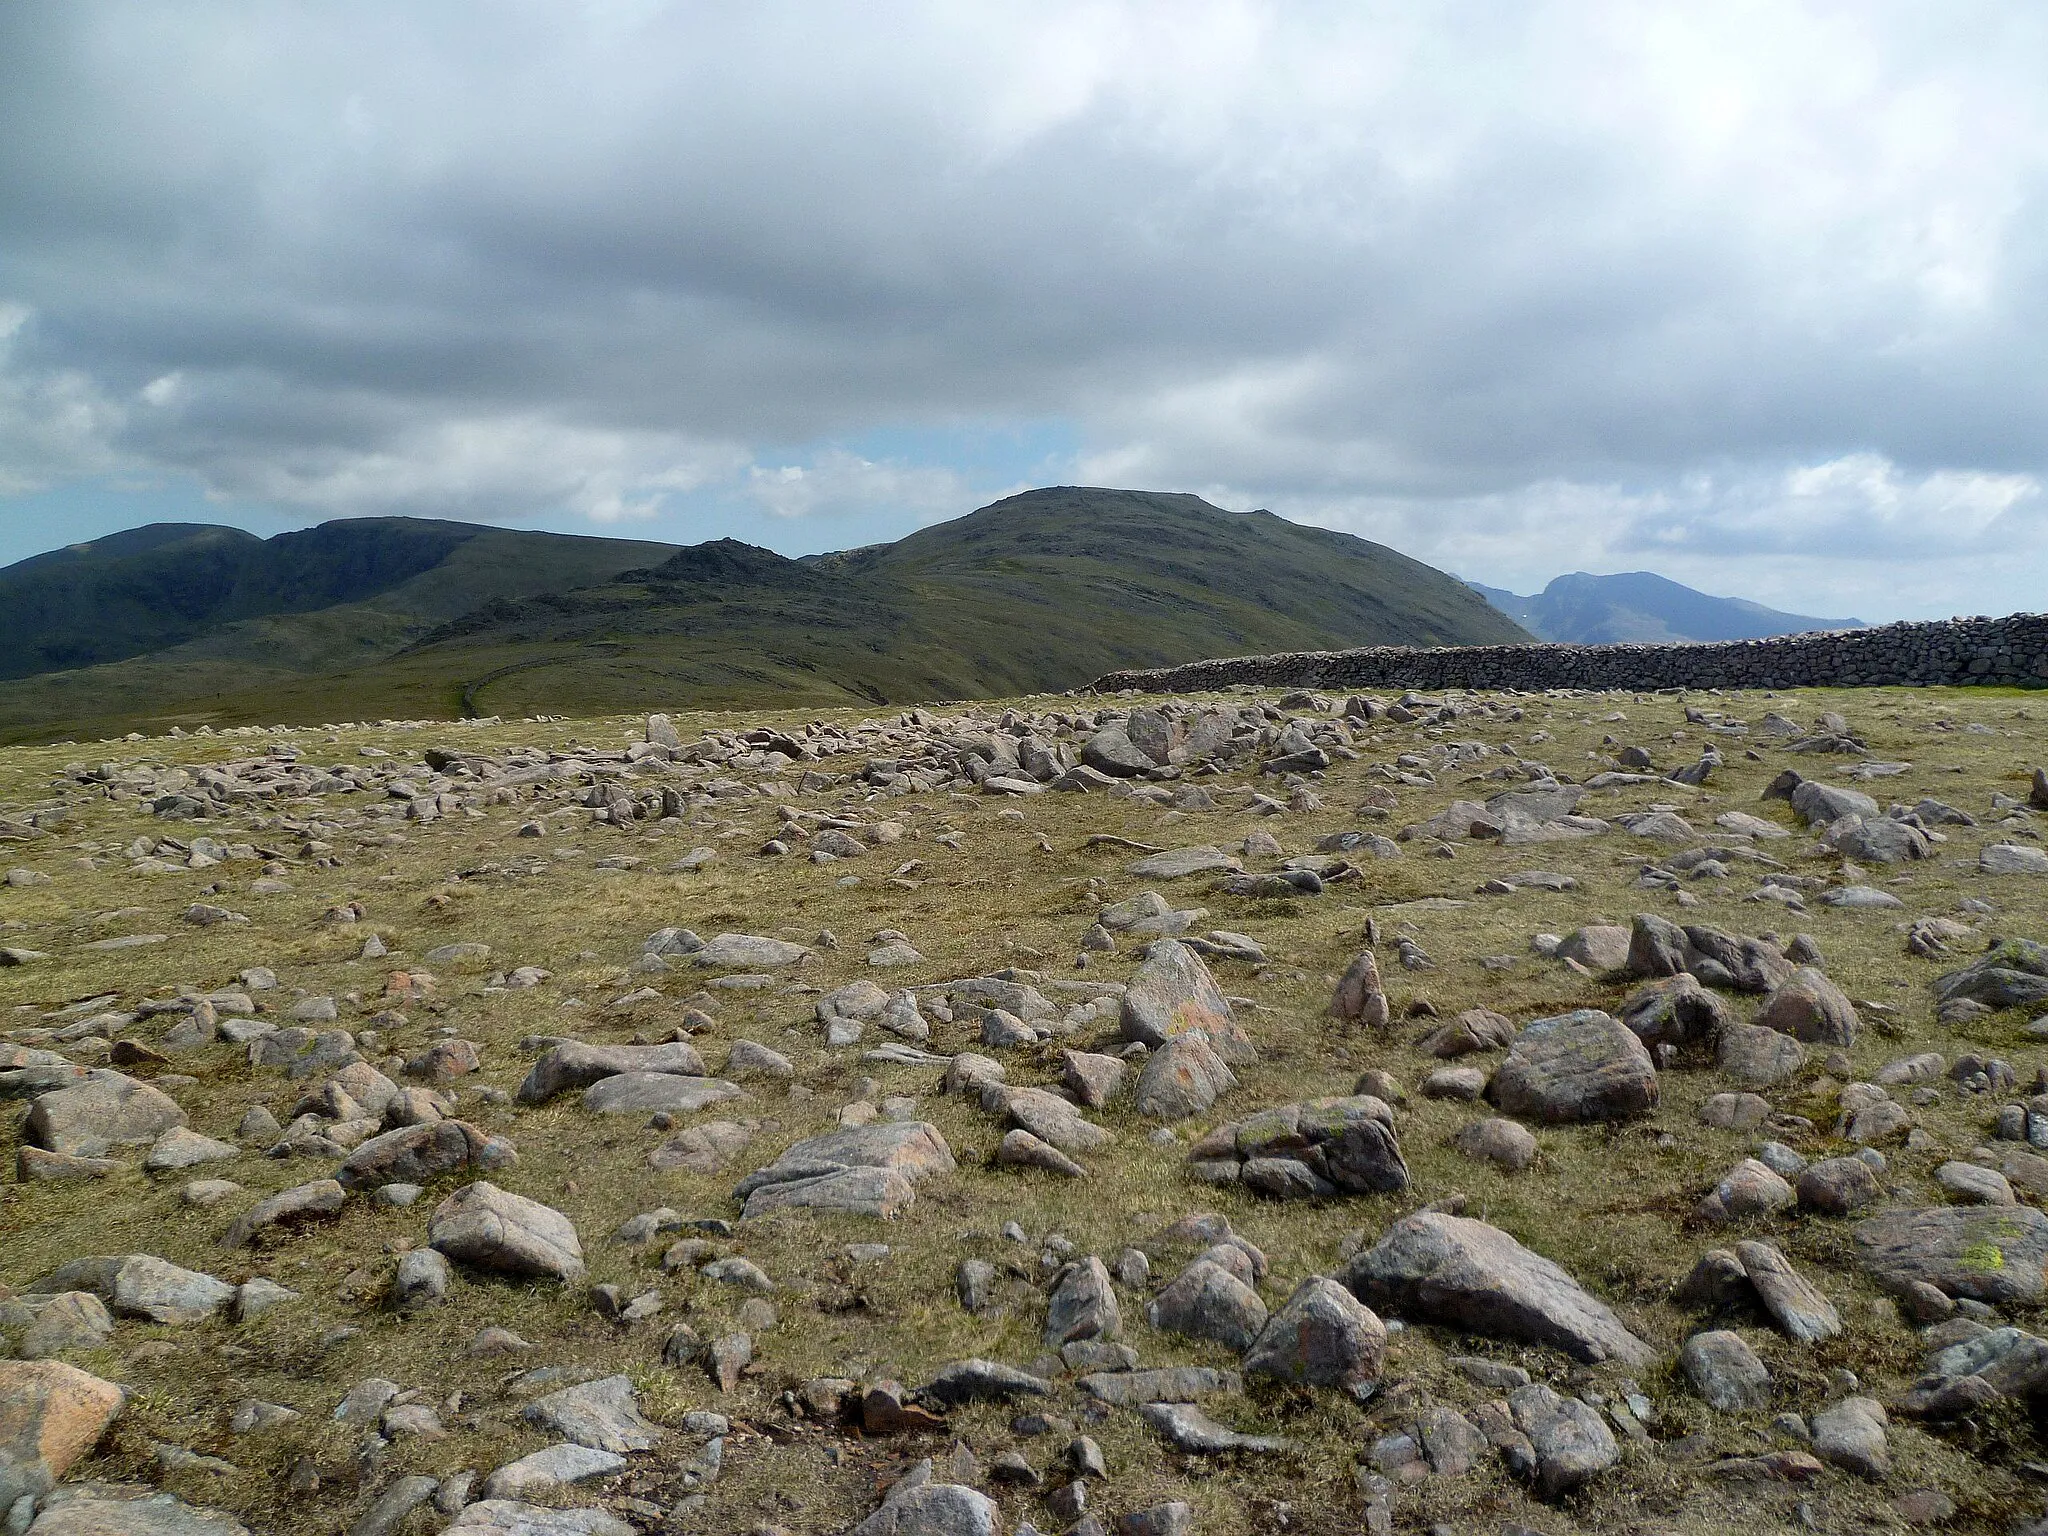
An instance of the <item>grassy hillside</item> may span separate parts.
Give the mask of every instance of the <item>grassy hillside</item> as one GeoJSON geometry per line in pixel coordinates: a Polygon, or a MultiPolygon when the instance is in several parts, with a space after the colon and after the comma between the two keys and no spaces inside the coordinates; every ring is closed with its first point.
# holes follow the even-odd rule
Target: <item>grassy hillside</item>
{"type": "Polygon", "coordinates": [[[426,569],[358,601],[224,624],[173,647],[113,665],[0,683],[0,739],[107,734],[141,725],[330,720],[471,713],[515,715],[775,702],[789,707],[1010,695],[1073,687],[1115,667],[1161,665],[1215,655],[1381,643],[1461,645],[1527,638],[1508,620],[1453,578],[1373,543],[1259,514],[1229,514],[1190,496],[1059,487],[1023,494],[892,544],[797,562],[729,539],[685,549],[477,529],[426,569]]]}
{"type": "Polygon", "coordinates": [[[40,556],[0,571],[0,678],[18,678],[160,653],[190,642],[203,647],[194,656],[332,669],[334,637],[344,637],[341,655],[362,654],[361,640],[383,656],[403,641],[390,639],[393,629],[447,619],[493,597],[597,581],[666,553],[670,546],[502,530],[458,523],[396,518],[343,520],[264,541],[237,529],[158,524],[40,556]],[[365,606],[371,611],[296,633],[293,627],[251,622],[365,606]]]}

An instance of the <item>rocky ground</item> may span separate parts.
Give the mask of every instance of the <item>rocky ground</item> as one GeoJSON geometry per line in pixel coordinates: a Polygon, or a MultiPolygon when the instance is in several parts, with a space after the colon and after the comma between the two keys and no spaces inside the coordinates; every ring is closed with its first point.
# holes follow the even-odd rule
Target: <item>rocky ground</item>
{"type": "Polygon", "coordinates": [[[823,721],[774,716],[368,725],[10,749],[0,764],[0,1095],[16,1182],[0,1186],[0,1511],[9,1534],[268,1532],[1130,1532],[2010,1530],[2042,1516],[2048,1480],[2034,1409],[2048,1391],[2048,947],[2048,704],[2003,691],[1870,690],[1825,694],[1071,697],[823,721]]]}

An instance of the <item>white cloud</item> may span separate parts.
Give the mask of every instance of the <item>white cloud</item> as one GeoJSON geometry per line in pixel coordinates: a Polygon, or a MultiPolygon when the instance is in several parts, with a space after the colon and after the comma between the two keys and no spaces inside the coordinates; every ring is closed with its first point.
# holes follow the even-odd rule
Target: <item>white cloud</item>
{"type": "MultiPolygon", "coordinates": [[[[2048,501],[2039,478],[2023,474],[1946,471],[1911,475],[1880,455],[1860,454],[1767,474],[1698,472],[1652,488],[1553,481],[1494,495],[1448,501],[1309,499],[1274,509],[1394,546],[1459,574],[1518,591],[1533,592],[1561,572],[1651,569],[1700,588],[1820,617],[1923,616],[2038,608],[2048,568],[2048,501]]],[[[1222,499],[1241,494],[1218,486],[1222,499]]]]}
{"type": "Polygon", "coordinates": [[[117,471],[324,515],[385,510],[644,524],[693,505],[795,542],[885,507],[899,523],[965,511],[976,478],[946,459],[832,448],[959,423],[1056,424],[1083,446],[1077,479],[1227,493],[1233,503],[1370,526],[1422,557],[1537,581],[1568,564],[1637,563],[1814,607],[1964,604],[2048,575],[2039,486],[2048,465],[2048,14],[2022,0],[1969,0],[1940,14],[1903,3],[1617,0],[1449,6],[1065,0],[1025,8],[621,5],[500,7],[142,0],[124,8],[0,7],[0,293],[0,493],[117,471]]]}
{"type": "Polygon", "coordinates": [[[843,449],[828,449],[808,464],[749,465],[743,485],[745,499],[779,519],[847,517],[880,509],[907,514],[913,521],[932,521],[960,514],[969,491],[965,477],[950,467],[874,461],[843,449]]]}
{"type": "Polygon", "coordinates": [[[16,302],[0,301],[0,496],[24,495],[71,478],[105,473],[116,467],[119,459],[110,445],[120,423],[120,409],[106,398],[83,368],[24,365],[16,358],[18,340],[35,319],[32,307],[16,302]]]}

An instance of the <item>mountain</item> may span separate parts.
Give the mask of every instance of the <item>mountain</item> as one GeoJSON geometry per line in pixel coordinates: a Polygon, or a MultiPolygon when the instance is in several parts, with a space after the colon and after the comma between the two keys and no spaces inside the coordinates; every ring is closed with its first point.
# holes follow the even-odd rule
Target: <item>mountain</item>
{"type": "Polygon", "coordinates": [[[262,542],[227,529],[150,530],[0,570],[0,602],[24,676],[0,682],[0,739],[213,723],[679,708],[753,702],[824,706],[1026,694],[1074,687],[1117,667],[1164,665],[1208,656],[1374,644],[1511,643],[1528,637],[1463,583],[1380,545],[1261,513],[1230,513],[1188,495],[1066,487],[1027,492],[888,544],[794,560],[730,539],[683,548],[402,519],[348,520],[262,542]]]}
{"type": "Polygon", "coordinates": [[[246,620],[376,603],[379,618],[418,622],[444,619],[497,596],[604,578],[667,551],[670,546],[517,532],[452,522],[379,518],[340,521],[263,540],[237,529],[187,524],[152,525],[41,555],[0,570],[0,678],[16,678],[115,661],[165,650],[246,620]]]}
{"type": "Polygon", "coordinates": [[[1746,600],[1707,595],[1647,571],[1601,576],[1579,573],[1555,577],[1539,595],[1525,596],[1473,582],[1468,584],[1493,606],[1543,641],[1587,644],[1730,641],[1783,634],[1863,627],[1859,619],[1830,620],[1780,612],[1746,600]]]}

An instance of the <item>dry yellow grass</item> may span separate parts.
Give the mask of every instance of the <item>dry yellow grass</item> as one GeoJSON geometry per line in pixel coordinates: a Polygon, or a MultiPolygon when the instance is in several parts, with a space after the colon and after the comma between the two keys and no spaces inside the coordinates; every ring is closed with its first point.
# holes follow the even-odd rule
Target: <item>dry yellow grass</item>
{"type": "MultiPolygon", "coordinates": [[[[1265,945],[1269,966],[1215,962],[1224,990],[1256,1000],[1246,1025],[1262,1051],[1235,1094],[1165,1147],[1125,1104],[1098,1114],[1117,1137],[1082,1184],[990,1165],[1001,1128],[974,1106],[937,1094],[938,1067],[865,1066],[856,1051],[828,1052],[803,992],[720,993],[699,1046],[716,1072],[732,1039],[759,1039],[797,1064],[797,1088],[758,1088],[745,1112],[771,1122],[726,1175],[657,1174],[645,1160],[662,1133],[562,1101],[535,1111],[481,1104],[463,1082],[464,1114],[516,1142],[521,1160],[498,1181],[574,1218],[596,1282],[663,1290],[666,1312],[628,1331],[604,1321],[577,1288],[458,1278],[444,1306],[401,1317],[375,1297],[393,1252],[422,1241],[436,1189],[409,1211],[353,1200],[339,1221],[228,1254],[214,1240],[235,1208],[196,1214],[180,1202],[182,1177],[0,1186],[0,1280],[18,1286],[79,1253],[149,1251],[232,1280],[263,1273],[305,1294],[253,1324],[171,1329],[121,1322],[108,1348],[74,1362],[128,1384],[134,1395],[91,1472],[153,1481],[159,1439],[227,1458],[238,1474],[178,1473],[165,1486],[277,1532],[335,1531],[398,1472],[489,1468],[541,1443],[501,1384],[512,1371],[542,1362],[631,1372],[657,1419],[710,1406],[736,1422],[710,1503],[663,1529],[839,1531],[865,1513],[896,1468],[948,1442],[869,1441],[790,1418],[780,1396],[812,1376],[894,1377],[913,1384],[964,1354],[1026,1364],[1040,1353],[1039,1239],[1054,1232],[1105,1258],[1186,1211],[1220,1209],[1272,1258],[1271,1302],[1409,1208],[1451,1196],[1569,1268],[1669,1356],[1699,1320],[1665,1298],[1701,1250],[1747,1233],[1697,1227],[1690,1207],[1756,1139],[1700,1125],[1697,1104],[1730,1084],[1713,1071],[1666,1071],[1656,1117],[1627,1127],[1539,1129],[1540,1162],[1514,1177],[1467,1160],[1447,1144],[1473,1107],[1409,1098],[1399,1128],[1416,1187],[1408,1196],[1282,1206],[1192,1183],[1182,1164],[1189,1134],[1263,1105],[1349,1091],[1360,1070],[1385,1067],[1412,1089],[1429,1066],[1406,1005],[1489,1006],[1518,1019],[1619,1002],[1628,990],[1532,956],[1529,936],[1674,905],[1633,879],[1657,848],[1617,832],[1584,841],[1365,862],[1363,878],[1302,901],[1252,901],[1209,893],[1201,876],[1157,888],[1265,945]],[[608,1240],[618,1222],[655,1206],[732,1219],[736,1176],[827,1125],[867,1073],[941,1127],[962,1166],[893,1224],[792,1214],[747,1225],[731,1243],[778,1280],[779,1327],[756,1338],[757,1371],[727,1398],[699,1371],[663,1367],[660,1340],[676,1320],[712,1337],[731,1328],[738,1292],[659,1269],[660,1241],[634,1250],[608,1240]],[[370,1469],[328,1414],[350,1384],[377,1374],[448,1400],[449,1440],[399,1442],[370,1469]],[[1323,1008],[1369,917],[1378,919],[1397,1023],[1382,1037],[1336,1027],[1323,1008]],[[971,1255],[1014,1266],[994,1311],[970,1317],[952,1299],[952,1268],[971,1255]],[[231,1436],[226,1419],[249,1396],[299,1407],[305,1418],[269,1435],[231,1436]],[[1486,879],[1535,867],[1576,876],[1579,891],[1475,895],[1486,879]],[[469,1359],[466,1342],[484,1324],[512,1327],[538,1346],[518,1361],[469,1359]],[[1390,947],[1408,932],[1438,968],[1403,972],[1390,947]],[[321,1468],[317,1493],[287,1494],[289,1467],[307,1455],[321,1468]],[[843,1247],[886,1241],[887,1260],[850,1267],[843,1247]],[[1032,1238],[1024,1247],[997,1236],[1012,1219],[1032,1238]]],[[[274,967],[284,988],[342,997],[345,1028],[379,1010],[389,962],[354,959],[370,931],[406,957],[458,939],[488,942],[496,966],[543,965],[554,977],[531,991],[492,992],[453,970],[387,1046],[412,1055],[446,1025],[484,1046],[483,1084],[512,1089],[530,1064],[521,1037],[564,1032],[612,1043],[673,1024],[697,982],[684,971],[657,978],[664,1001],[613,1014],[643,936],[663,925],[838,941],[794,974],[823,989],[866,975],[864,941],[885,926],[904,930],[926,963],[876,977],[893,986],[1029,965],[1049,977],[1125,978],[1134,949],[1072,969],[1093,901],[1136,893],[1127,851],[1084,846],[1090,834],[1226,846],[1265,829],[1293,855],[1358,821],[1370,764],[1442,739],[1515,740],[1563,774],[1592,773],[1608,733],[1688,762],[1707,738],[1681,715],[1687,701],[1745,717],[1841,710],[1880,758],[1912,762],[1910,773],[1864,786],[1881,801],[1935,795],[1986,819],[1992,791],[2018,795],[2048,747],[2038,699],[1989,691],[1871,690],[1832,694],[1524,699],[1525,719],[1395,729],[1323,777],[1321,810],[1280,816],[1166,812],[1138,800],[1057,794],[1016,801],[935,793],[877,803],[910,828],[899,857],[922,861],[912,890],[888,882],[894,848],[830,866],[753,856],[776,822],[769,799],[733,802],[678,828],[624,831],[565,814],[541,842],[513,838],[528,803],[414,828],[400,847],[337,840],[340,868],[294,865],[289,895],[250,894],[251,865],[135,877],[117,852],[139,835],[185,834],[130,803],[90,802],[56,837],[0,847],[0,864],[48,872],[51,883],[0,891],[0,940],[52,958],[0,974],[0,1028],[37,1029],[47,1011],[109,991],[132,1004],[181,983],[219,987],[249,964],[274,967]],[[179,914],[219,879],[248,926],[189,927],[179,914]],[[540,848],[552,857],[546,877],[464,874],[540,848]],[[119,932],[166,933],[167,943],[108,955],[80,945],[119,932]],[[659,870],[700,842],[721,858],[692,875],[659,870]],[[328,925],[321,914],[354,899],[363,922],[328,925]],[[645,857],[633,870],[593,868],[621,852],[645,857]]],[[[1544,1508],[1494,1468],[1399,1495],[1403,1525],[1685,1532],[1792,1529],[1802,1499],[1827,1531],[1892,1529],[1898,1493],[1938,1486],[1960,1505],[1953,1529],[1992,1531],[2039,1507],[2034,1433],[2016,1413],[1952,1434],[1893,1419],[1894,1474],[1879,1486],[1831,1470],[1810,1488],[1717,1484],[1665,1456],[1636,1452],[1569,1509],[1544,1508]]],[[[2031,1078],[2043,1053],[2014,1012],[1954,1032],[1935,1023],[1928,983],[1945,965],[1905,953],[1899,920],[1988,898],[1983,932],[2048,937],[2048,880],[1976,874],[1982,830],[1954,829],[1938,860],[1886,871],[1910,912],[1786,911],[1743,900],[1754,880],[1693,881],[1697,920],[1741,932],[1810,932],[1849,995],[1886,1004],[1851,1052],[1858,1079],[1914,1050],[1990,1050],[2031,1078]]],[[[1307,1454],[1274,1462],[1208,1465],[1172,1454],[1126,1409],[1094,1427],[1112,1471],[1100,1503],[1113,1512],[1186,1497],[1203,1532],[1360,1530],[1353,1466],[1395,1411],[1254,1385],[1218,1417],[1297,1438],[1307,1454]]],[[[1917,1373],[1917,1343],[1890,1303],[1848,1265],[1847,1223],[1782,1218],[1762,1225],[1842,1309],[1844,1336],[1812,1350],[1743,1324],[1778,1383],[1774,1411],[1817,1409],[1836,1365],[1884,1397],[1917,1373]]],[[[1793,820],[1758,791],[1782,766],[1836,779],[1853,763],[1726,738],[1727,767],[1699,792],[1658,785],[1594,794],[1584,809],[1601,816],[1673,802],[1703,830],[1725,809],[1793,820]]],[[[1392,1341],[1386,1390],[1469,1406],[1485,1395],[1443,1363],[1461,1351],[1511,1357],[1552,1382],[1612,1392],[1617,1372],[1576,1368],[1556,1354],[1414,1327],[1392,1341]]],[[[36,803],[68,760],[196,762],[247,755],[260,738],[213,738],[0,752],[0,812],[36,803]]],[[[251,1102],[284,1114],[299,1089],[214,1046],[178,1095],[196,1129],[226,1137],[251,1102]]],[[[1939,1150],[1886,1149],[1902,1193],[1933,1204],[1933,1167],[1983,1142],[1992,1107],[1948,1086],[1916,1114],[1939,1150]]],[[[1661,1408],[1660,1441],[1703,1430],[1724,1455],[1783,1445],[1764,1414],[1718,1416],[1664,1369],[1640,1382],[1661,1408]]],[[[612,719],[463,729],[463,748],[624,742],[639,722],[612,719]]],[[[352,729],[290,733],[308,758],[341,761],[368,744],[403,754],[445,741],[447,731],[352,729]]],[[[630,1496],[669,1506],[694,1439],[677,1435],[594,1501],[630,1496]]],[[[983,1458],[1016,1443],[1044,1470],[1062,1439],[1015,1442],[1004,1409],[958,1411],[950,1428],[983,1458]]],[[[265,1194],[326,1172],[326,1164],[251,1156],[201,1169],[265,1194]]],[[[1127,1294],[1126,1335],[1148,1363],[1229,1363],[1222,1352],[1152,1333],[1127,1294]]],[[[1391,827],[1508,786],[1446,775],[1434,790],[1403,788],[1391,827]]],[[[1803,1082],[1775,1099],[1821,1124],[1802,1152],[1838,1151],[1817,1054],[1803,1082]]],[[[1011,1082],[1055,1082],[1058,1049],[1010,1054],[1011,1082]]],[[[1769,848],[1806,875],[1837,871],[1803,833],[1769,848]]],[[[732,723],[796,725],[809,715],[679,719],[683,732],[732,723]]],[[[1032,1497],[1001,1492],[1008,1519],[1052,1524],[1032,1497]]],[[[935,1026],[934,1052],[974,1048],[962,1024],[935,1026]]],[[[793,796],[807,810],[859,796],[793,796]]]]}

